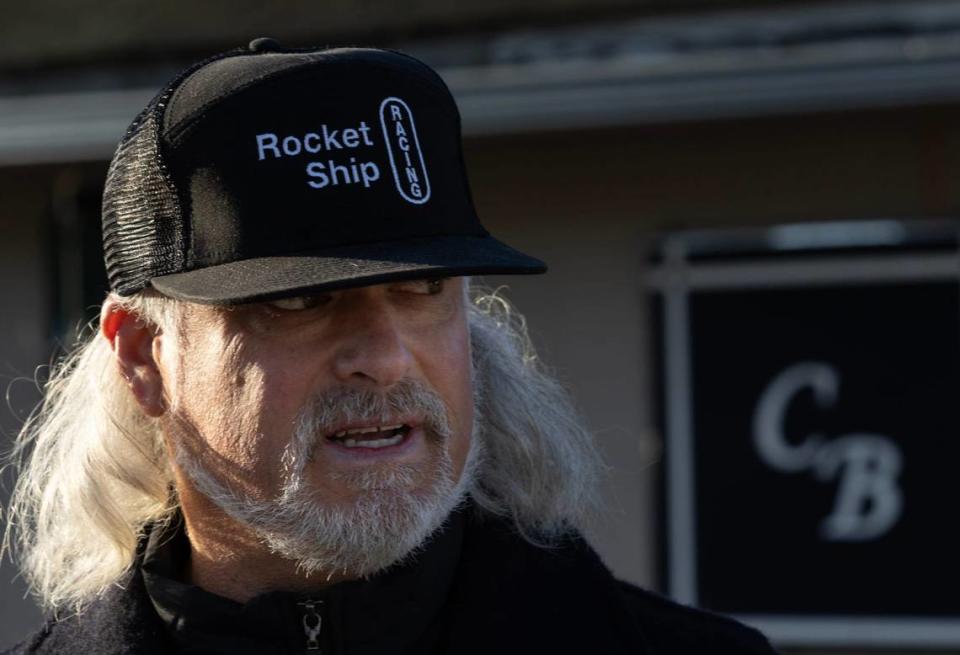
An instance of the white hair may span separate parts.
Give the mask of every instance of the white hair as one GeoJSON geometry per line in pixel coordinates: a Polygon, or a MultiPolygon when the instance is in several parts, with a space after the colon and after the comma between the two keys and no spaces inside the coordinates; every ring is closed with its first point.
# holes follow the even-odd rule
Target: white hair
{"type": "Polygon", "coordinates": [[[270,551],[295,562],[298,570],[307,576],[326,571],[328,580],[339,573],[356,577],[367,577],[415,554],[465,498],[475,478],[482,451],[479,423],[475,423],[467,459],[457,480],[449,447],[453,434],[445,404],[438,394],[423,382],[405,377],[385,393],[353,388],[336,388],[320,393],[299,412],[293,436],[281,454],[283,485],[278,498],[262,499],[239,493],[208,470],[197,456],[178,444],[175,449],[176,464],[199,490],[230,517],[251,529],[270,551]],[[422,411],[424,432],[433,465],[396,464],[387,468],[376,467],[330,472],[330,480],[340,488],[356,490],[357,496],[346,506],[324,502],[307,483],[306,469],[320,440],[337,426],[361,420],[377,420],[387,416],[407,415],[422,411]]]}
{"type": "MultiPolygon", "coordinates": [[[[178,510],[172,471],[157,420],[144,416],[123,378],[108,341],[92,326],[71,353],[52,370],[42,403],[23,426],[7,461],[20,471],[8,508],[1,552],[13,552],[37,598],[46,609],[68,608],[79,609],[119,580],[134,564],[138,544],[149,526],[169,521],[178,510]]],[[[480,293],[469,304],[468,318],[473,356],[478,418],[484,451],[467,492],[482,509],[510,519],[526,539],[544,546],[578,526],[596,501],[595,483],[601,466],[599,455],[568,394],[537,359],[521,318],[498,293],[480,293]]],[[[158,330],[177,330],[179,302],[149,291],[128,298],[114,297],[123,308],[158,330]]]]}

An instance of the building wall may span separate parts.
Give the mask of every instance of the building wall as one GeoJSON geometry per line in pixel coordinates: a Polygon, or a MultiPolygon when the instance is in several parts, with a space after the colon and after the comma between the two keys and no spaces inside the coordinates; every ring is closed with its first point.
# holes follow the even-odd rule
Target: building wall
{"type": "MultiPolygon", "coordinates": [[[[125,0],[102,0],[98,2],[79,2],[75,0],[36,0],[31,3],[7,3],[0,31],[0,70],[36,69],[51,66],[77,66],[87,62],[161,60],[194,52],[199,55],[239,46],[258,36],[271,36],[299,46],[323,43],[385,43],[414,36],[448,37],[454,33],[481,33],[505,27],[536,27],[567,24],[594,19],[619,19],[667,12],[728,10],[764,6],[762,0],[465,0],[455,3],[432,0],[408,1],[401,10],[388,0],[330,0],[320,3],[304,0],[270,3],[254,0],[197,3],[186,0],[172,0],[163,3],[125,0]]],[[[800,5],[799,0],[780,0],[779,6],[800,5]]],[[[833,1],[834,5],[856,4],[849,0],[833,1]]]]}
{"type": "Polygon", "coordinates": [[[658,586],[656,483],[663,443],[652,427],[652,347],[643,294],[645,245],[658,230],[767,224],[792,221],[951,215],[960,207],[960,186],[957,181],[959,130],[949,121],[949,109],[882,112],[531,136],[469,142],[467,154],[478,210],[490,230],[521,249],[544,258],[552,268],[544,278],[490,278],[490,285],[508,284],[510,296],[529,319],[531,331],[544,356],[570,388],[587,417],[612,473],[604,491],[606,514],[591,530],[593,541],[614,571],[625,578],[648,586],[658,586]]]}
{"type": "MultiPolygon", "coordinates": [[[[0,169],[0,285],[0,389],[0,393],[10,400],[0,406],[0,453],[5,454],[9,448],[9,441],[39,397],[34,377],[38,367],[48,361],[49,353],[47,301],[49,281],[44,240],[50,195],[49,174],[33,169],[0,169]]],[[[4,646],[39,621],[39,614],[31,603],[24,600],[26,589],[14,566],[6,558],[0,562],[0,647],[4,646]]],[[[12,477],[4,473],[0,478],[0,504],[5,508],[12,477]]]]}

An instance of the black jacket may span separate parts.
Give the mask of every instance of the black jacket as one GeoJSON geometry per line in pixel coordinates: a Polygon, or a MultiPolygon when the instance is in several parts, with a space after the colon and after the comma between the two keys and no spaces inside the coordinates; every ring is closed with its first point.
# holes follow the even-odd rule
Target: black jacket
{"type": "MultiPolygon", "coordinates": [[[[576,538],[550,549],[533,546],[518,536],[508,523],[488,518],[464,520],[462,530],[434,541],[458,548],[443,586],[445,599],[431,608],[422,632],[413,639],[394,640],[392,629],[410,625],[402,612],[424,610],[412,600],[411,610],[396,592],[386,608],[363,607],[349,620],[339,609],[324,619],[323,655],[367,653],[414,654],[448,653],[456,655],[563,654],[768,654],[774,652],[762,635],[729,619],[678,605],[661,597],[615,579],[584,540],[576,538]],[[368,629],[355,627],[358,615],[367,622],[368,629]]],[[[46,623],[40,631],[9,653],[105,655],[187,652],[175,648],[169,626],[161,620],[146,589],[143,572],[138,565],[123,585],[90,604],[81,615],[46,623]]],[[[429,554],[442,546],[432,546],[412,563],[384,575],[384,580],[405,576],[409,581],[390,587],[378,579],[344,584],[349,602],[337,602],[339,584],[331,588],[330,607],[353,607],[377,585],[407,590],[414,575],[422,589],[429,588],[431,577],[445,579],[444,566],[429,554]]],[[[228,652],[268,652],[259,647],[223,648],[228,652]]],[[[275,652],[308,652],[305,645],[277,648],[275,652]]],[[[232,632],[245,629],[246,623],[238,613],[232,632]]],[[[205,647],[194,647],[189,652],[205,652],[205,647]]]]}

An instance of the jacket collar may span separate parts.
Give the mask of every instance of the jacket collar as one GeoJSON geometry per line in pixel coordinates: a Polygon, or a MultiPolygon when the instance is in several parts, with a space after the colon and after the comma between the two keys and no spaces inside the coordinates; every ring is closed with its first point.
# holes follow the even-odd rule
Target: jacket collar
{"type": "Polygon", "coordinates": [[[271,652],[283,643],[283,652],[301,652],[309,642],[308,625],[321,646],[341,653],[340,646],[349,641],[351,654],[402,652],[425,634],[444,606],[457,567],[463,534],[464,511],[455,511],[422,548],[403,562],[367,579],[340,583],[315,593],[268,592],[241,604],[219,596],[183,581],[180,573],[188,569],[189,543],[179,521],[166,530],[154,530],[148,537],[141,567],[146,591],[169,636],[182,652],[215,653],[271,652]]]}
{"type": "MultiPolygon", "coordinates": [[[[395,602],[417,601],[397,591],[403,582],[371,581],[377,585],[355,592],[346,591],[333,605],[350,609],[330,619],[340,635],[329,652],[372,653],[446,653],[464,655],[499,653],[580,653],[589,652],[641,654],[666,651],[652,649],[635,611],[629,608],[617,582],[586,543],[576,535],[545,549],[532,545],[518,535],[512,523],[470,508],[460,513],[458,523],[437,537],[448,541],[454,552],[452,581],[447,592],[433,594],[422,580],[412,588],[425,590],[423,613],[424,632],[412,646],[398,643],[394,638],[417,639],[399,617],[413,611],[413,605],[394,616],[392,605],[380,603],[380,594],[391,594],[395,602]],[[369,636],[355,633],[383,620],[382,628],[373,627],[369,636]],[[381,611],[386,614],[375,619],[365,618],[365,612],[381,611]],[[351,635],[349,648],[344,648],[347,634],[351,635]],[[436,611],[431,622],[424,617],[436,611]]],[[[143,655],[174,652],[168,633],[151,602],[139,564],[122,583],[88,606],[82,614],[48,625],[27,645],[27,651],[41,654],[80,653],[143,655]]],[[[409,565],[428,577],[435,574],[429,556],[409,565]]],[[[262,652],[278,652],[278,644],[274,642],[262,652]]],[[[650,620],[657,621],[664,612],[652,611],[650,620]]],[[[364,588],[365,582],[346,584],[364,588]]],[[[385,580],[397,572],[385,572],[385,580]]]]}

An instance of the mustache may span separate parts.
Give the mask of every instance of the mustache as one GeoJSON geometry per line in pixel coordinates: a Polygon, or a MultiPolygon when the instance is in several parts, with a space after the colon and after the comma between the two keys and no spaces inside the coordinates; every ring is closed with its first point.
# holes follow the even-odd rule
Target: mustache
{"type": "Polygon", "coordinates": [[[310,446],[345,425],[360,422],[369,422],[381,425],[389,425],[418,418],[427,434],[439,440],[446,440],[453,434],[446,405],[440,396],[426,384],[417,380],[404,378],[384,392],[346,387],[338,387],[318,394],[300,411],[295,431],[299,438],[311,440],[310,446]]]}

